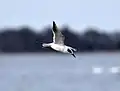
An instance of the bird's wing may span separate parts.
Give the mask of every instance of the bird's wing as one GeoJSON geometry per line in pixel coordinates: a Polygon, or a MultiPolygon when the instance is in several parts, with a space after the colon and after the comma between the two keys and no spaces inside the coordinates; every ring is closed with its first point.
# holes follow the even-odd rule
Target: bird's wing
{"type": "Polygon", "coordinates": [[[53,42],[56,44],[64,44],[64,40],[65,38],[63,34],[59,31],[55,22],[53,20],[53,26],[52,30],[53,34],[53,42]]]}

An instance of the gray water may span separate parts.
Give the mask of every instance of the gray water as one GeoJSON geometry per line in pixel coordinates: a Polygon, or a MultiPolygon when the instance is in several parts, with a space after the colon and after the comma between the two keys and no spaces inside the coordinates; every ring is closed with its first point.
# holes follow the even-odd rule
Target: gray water
{"type": "Polygon", "coordinates": [[[120,91],[120,73],[111,73],[109,69],[110,68],[115,66],[120,67],[120,53],[118,52],[116,53],[84,53],[76,54],[77,58],[72,57],[71,55],[57,54],[7,54],[0,54],[0,91],[120,91]],[[93,67],[99,67],[104,68],[102,73],[98,74],[93,73],[93,67]]]}

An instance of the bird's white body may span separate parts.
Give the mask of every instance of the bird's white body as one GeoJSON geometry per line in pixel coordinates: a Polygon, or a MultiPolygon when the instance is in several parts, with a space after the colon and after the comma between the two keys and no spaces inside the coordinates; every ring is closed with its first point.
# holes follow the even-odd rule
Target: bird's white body
{"type": "Polygon", "coordinates": [[[69,46],[64,45],[60,44],[50,43],[45,44],[47,43],[43,43],[43,45],[41,46],[46,47],[50,47],[55,50],[60,52],[67,53],[71,53],[69,52],[68,51],[68,49],[73,50],[70,52],[73,53],[73,51],[78,51],[76,49],[69,46]]]}
{"type": "Polygon", "coordinates": [[[68,46],[64,45],[62,45],[51,43],[51,48],[57,51],[63,52],[64,53],[68,53],[67,49],[70,48],[68,46]]]}
{"type": "Polygon", "coordinates": [[[64,44],[64,40],[65,38],[59,30],[58,30],[56,25],[54,21],[53,23],[53,30],[52,28],[53,36],[53,42],[51,43],[43,43],[42,46],[45,47],[50,47],[55,50],[61,52],[65,53],[69,53],[75,57],[74,53],[72,52],[77,51],[76,49],[69,46],[67,46],[64,44]]]}

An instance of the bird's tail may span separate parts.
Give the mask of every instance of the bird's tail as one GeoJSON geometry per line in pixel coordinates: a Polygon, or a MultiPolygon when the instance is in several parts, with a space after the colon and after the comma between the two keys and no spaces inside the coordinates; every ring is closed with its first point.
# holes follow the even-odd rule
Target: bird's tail
{"type": "Polygon", "coordinates": [[[76,51],[78,50],[74,48],[70,48],[73,49],[71,50],[75,52],[76,51]]]}

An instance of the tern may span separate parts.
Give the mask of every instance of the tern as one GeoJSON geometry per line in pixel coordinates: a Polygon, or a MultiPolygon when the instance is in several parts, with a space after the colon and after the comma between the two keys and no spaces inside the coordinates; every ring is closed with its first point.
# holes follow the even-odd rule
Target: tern
{"type": "Polygon", "coordinates": [[[73,53],[78,50],[75,49],[75,48],[68,46],[64,44],[65,37],[57,27],[56,23],[55,22],[54,20],[53,22],[52,30],[53,36],[53,42],[51,43],[42,43],[42,47],[44,48],[45,47],[50,47],[54,50],[64,53],[66,53],[70,54],[74,57],[76,58],[75,54],[73,53]]]}

